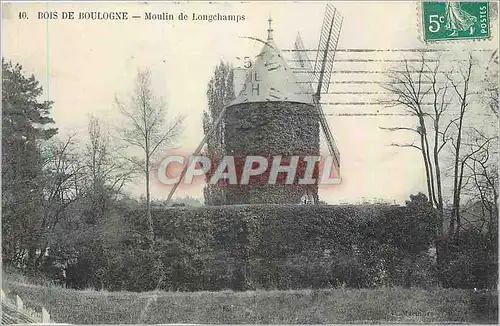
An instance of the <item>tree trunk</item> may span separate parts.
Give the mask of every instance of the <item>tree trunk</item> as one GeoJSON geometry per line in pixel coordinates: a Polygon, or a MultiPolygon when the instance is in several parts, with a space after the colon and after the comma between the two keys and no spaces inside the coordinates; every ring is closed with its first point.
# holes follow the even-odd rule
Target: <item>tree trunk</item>
{"type": "Polygon", "coordinates": [[[467,101],[468,87],[470,79],[472,67],[472,59],[470,56],[467,76],[464,76],[464,86],[462,96],[455,85],[454,86],[455,90],[461,101],[460,106],[460,113],[457,133],[455,149],[453,195],[453,207],[450,225],[449,234],[457,237],[459,236],[460,222],[460,207],[461,183],[461,179],[463,176],[463,162],[462,165],[462,169],[459,168],[460,158],[460,152],[462,139],[463,123],[467,105],[467,101]],[[456,230],[454,230],[456,221],[456,230]]]}
{"type": "Polygon", "coordinates": [[[427,158],[425,146],[425,142],[423,132],[421,132],[420,135],[421,151],[424,162],[425,171],[426,175],[426,180],[427,184],[429,201],[433,202],[432,201],[432,192],[430,174],[427,158]]]}
{"type": "Polygon", "coordinates": [[[151,243],[152,244],[154,240],[154,233],[152,216],[151,209],[150,187],[150,172],[149,165],[150,164],[146,163],[146,192],[147,212],[147,216],[149,231],[149,236],[151,243]]]}
{"type": "Polygon", "coordinates": [[[430,155],[430,149],[427,135],[427,131],[424,118],[423,117],[423,113],[421,110],[419,118],[423,140],[422,145],[426,144],[425,145],[425,156],[424,158],[426,162],[429,173],[428,176],[430,185],[430,189],[429,200],[433,205],[433,206],[437,206],[437,202],[435,192],[434,179],[434,175],[432,163],[430,155]]]}
{"type": "MultiPolygon", "coordinates": [[[[146,197],[147,213],[147,217],[149,232],[149,237],[151,248],[153,247],[154,237],[154,233],[152,216],[151,209],[150,185],[150,157],[149,138],[148,133],[146,130],[145,145],[145,168],[146,190],[146,197]]],[[[147,130],[146,122],[145,124],[145,129],[147,130]]]]}

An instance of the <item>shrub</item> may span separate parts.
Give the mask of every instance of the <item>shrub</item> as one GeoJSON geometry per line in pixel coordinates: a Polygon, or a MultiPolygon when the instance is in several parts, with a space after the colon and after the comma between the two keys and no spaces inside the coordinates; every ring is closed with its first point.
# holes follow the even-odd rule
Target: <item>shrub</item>
{"type": "Polygon", "coordinates": [[[451,241],[447,244],[448,250],[447,262],[440,271],[440,278],[445,280],[445,287],[463,288],[496,289],[498,277],[498,261],[497,236],[492,242],[489,236],[475,230],[463,231],[458,240],[451,241]]]}
{"type": "MultiPolygon", "coordinates": [[[[147,262],[151,257],[147,252],[134,249],[138,244],[132,237],[120,236],[115,250],[110,273],[123,282],[110,287],[130,290],[162,288],[167,290],[182,291],[232,289],[237,290],[319,288],[344,286],[353,287],[375,286],[385,283],[373,281],[380,272],[380,261],[386,262],[382,268],[388,272],[386,284],[392,278],[403,284],[405,274],[395,266],[412,267],[418,257],[412,260],[409,253],[414,242],[407,246],[408,239],[415,241],[410,234],[402,234],[398,223],[406,218],[411,220],[412,211],[404,207],[387,205],[298,206],[294,205],[236,205],[198,208],[182,207],[154,209],[152,213],[157,237],[155,251],[161,262],[161,269],[157,277],[163,279],[160,285],[157,280],[151,284],[146,280],[154,280],[145,272],[153,269],[147,262]],[[126,278],[132,278],[127,286],[126,278]],[[400,265],[403,260],[407,265],[400,265]]],[[[124,225],[129,225],[140,233],[148,231],[143,210],[128,210],[120,213],[124,225]]],[[[426,249],[426,243],[420,247],[426,249]]]]}
{"type": "MultiPolygon", "coordinates": [[[[406,206],[384,205],[235,205],[229,206],[156,208],[152,210],[156,238],[154,247],[150,249],[145,237],[148,228],[144,210],[119,207],[103,228],[102,243],[92,253],[99,253],[99,266],[92,265],[84,257],[72,266],[72,270],[99,276],[83,282],[84,286],[73,283],[74,287],[92,286],[114,290],[145,291],[159,288],[172,291],[275,289],[322,288],[345,286],[358,287],[389,285],[400,285],[409,286],[421,284],[418,280],[429,276],[431,265],[426,256],[432,234],[432,215],[428,212],[422,197],[416,196],[412,200],[418,202],[406,206]]],[[[84,275],[74,274],[77,278],[85,279],[84,275]]]]}

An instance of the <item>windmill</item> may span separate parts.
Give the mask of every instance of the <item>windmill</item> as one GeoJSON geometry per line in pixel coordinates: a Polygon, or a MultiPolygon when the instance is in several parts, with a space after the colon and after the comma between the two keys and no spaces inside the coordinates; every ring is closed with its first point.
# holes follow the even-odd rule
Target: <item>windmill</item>
{"type": "Polygon", "coordinates": [[[300,35],[298,32],[294,46],[294,58],[298,63],[300,68],[304,70],[307,80],[306,87],[310,88],[313,92],[313,100],[326,141],[330,155],[332,156],[334,166],[338,176],[340,171],[340,155],[320,102],[322,94],[328,93],[336,50],[342,26],[343,18],[333,5],[327,3],[318,46],[316,56],[314,67],[313,67],[305,49],[300,35]]]}
{"type": "MultiPolygon", "coordinates": [[[[340,155],[329,127],[320,103],[321,95],[328,92],[335,54],[343,19],[336,9],[332,5],[328,3],[326,9],[321,31],[314,67],[310,64],[309,59],[304,48],[300,35],[296,38],[294,55],[299,64],[308,74],[306,84],[299,89],[306,89],[307,93],[312,96],[312,103],[318,116],[321,127],[324,133],[330,154],[332,158],[337,177],[339,176],[340,159],[340,155]]],[[[226,105],[221,111],[218,117],[214,122],[211,130],[206,134],[193,154],[193,156],[199,155],[209,137],[211,137],[223,119],[230,105],[226,105]]],[[[268,42],[249,37],[265,44],[271,52],[275,51],[272,40],[272,36],[271,19],[268,31],[268,42]]],[[[167,204],[169,203],[178,185],[183,179],[191,161],[181,171],[179,182],[174,185],[167,198],[167,204]]],[[[269,71],[277,68],[272,67],[264,69],[269,71]]],[[[293,95],[298,98],[302,95],[293,95]]],[[[270,94],[271,98],[276,95],[270,94]]]]}

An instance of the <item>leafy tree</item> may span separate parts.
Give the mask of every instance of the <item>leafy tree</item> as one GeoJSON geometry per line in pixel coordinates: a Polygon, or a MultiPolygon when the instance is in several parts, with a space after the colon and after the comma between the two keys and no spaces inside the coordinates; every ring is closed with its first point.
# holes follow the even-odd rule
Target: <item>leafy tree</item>
{"type": "Polygon", "coordinates": [[[57,134],[57,129],[52,127],[53,120],[49,115],[53,102],[40,100],[43,90],[33,75],[28,77],[20,64],[13,64],[2,59],[2,195],[2,218],[3,256],[5,264],[12,264],[22,269],[33,269],[42,253],[37,251],[39,242],[43,232],[41,226],[40,209],[43,198],[43,180],[42,175],[43,161],[40,149],[40,144],[57,134]]]}
{"type": "MultiPolygon", "coordinates": [[[[224,107],[235,97],[234,91],[232,66],[222,61],[216,67],[213,75],[208,83],[207,91],[208,107],[203,114],[203,125],[204,133],[208,134],[214,125],[224,107]]],[[[212,133],[211,137],[208,137],[207,142],[206,155],[216,160],[223,156],[224,140],[224,126],[223,121],[217,127],[216,131],[212,133]]],[[[223,189],[218,185],[207,185],[204,190],[205,202],[208,205],[219,205],[224,204],[224,196],[223,189]]],[[[211,178],[211,174],[207,172],[207,180],[211,178]]]]}

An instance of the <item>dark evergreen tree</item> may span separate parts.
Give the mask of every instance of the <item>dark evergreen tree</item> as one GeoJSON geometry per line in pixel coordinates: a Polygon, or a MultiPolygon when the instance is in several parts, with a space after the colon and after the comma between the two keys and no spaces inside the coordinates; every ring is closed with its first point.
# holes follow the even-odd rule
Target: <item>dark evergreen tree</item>
{"type": "Polygon", "coordinates": [[[2,210],[2,251],[4,262],[25,270],[30,270],[37,266],[43,254],[37,250],[42,232],[41,203],[43,199],[43,161],[40,148],[42,143],[55,135],[58,131],[51,125],[55,122],[49,116],[52,105],[51,101],[44,101],[40,99],[43,92],[42,88],[34,76],[27,77],[21,65],[7,62],[2,57],[2,68],[3,72],[2,83],[2,210]]]}

